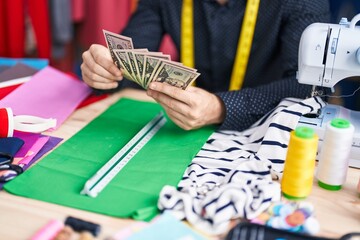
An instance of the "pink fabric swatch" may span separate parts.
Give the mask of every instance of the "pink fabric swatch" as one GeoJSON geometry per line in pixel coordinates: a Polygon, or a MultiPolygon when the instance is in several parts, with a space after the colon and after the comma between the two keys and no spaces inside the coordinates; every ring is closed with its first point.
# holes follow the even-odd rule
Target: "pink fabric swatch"
{"type": "Polygon", "coordinates": [[[14,137],[16,137],[22,139],[24,142],[23,146],[20,149],[15,155],[14,157],[16,158],[20,158],[21,159],[25,157],[31,149],[36,142],[37,142],[39,138],[44,137],[44,135],[37,133],[27,133],[18,131],[14,131],[14,137]]]}
{"type": "MultiPolygon", "coordinates": [[[[49,140],[51,136],[42,135],[40,134],[26,133],[15,131],[14,136],[19,138],[23,140],[24,144],[21,148],[15,155],[12,164],[18,165],[24,170],[28,168],[33,162],[33,159],[49,140]]],[[[0,181],[7,181],[12,179],[18,175],[14,170],[0,170],[0,181]]],[[[0,189],[3,187],[0,185],[0,189]]]]}
{"type": "Polygon", "coordinates": [[[13,165],[14,164],[23,164],[23,166],[27,166],[48,141],[50,137],[48,136],[36,133],[28,133],[16,131],[14,133],[14,137],[18,137],[24,141],[24,144],[14,157],[13,165]]]}
{"type": "Polygon", "coordinates": [[[13,91],[0,101],[0,107],[10,107],[13,111],[14,115],[30,115],[45,118],[53,118],[57,119],[57,124],[56,128],[60,126],[86,97],[91,93],[91,89],[84,83],[80,81],[75,81],[68,75],[49,66],[41,70],[32,77],[31,80],[23,84],[13,91]]]}

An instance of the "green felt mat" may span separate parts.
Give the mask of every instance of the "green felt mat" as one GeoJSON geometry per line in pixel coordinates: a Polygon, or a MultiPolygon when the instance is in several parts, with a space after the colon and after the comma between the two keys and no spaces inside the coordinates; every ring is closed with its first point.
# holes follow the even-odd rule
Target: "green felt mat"
{"type": "Polygon", "coordinates": [[[84,128],[57,148],[34,166],[4,186],[5,190],[17,195],[113,216],[127,218],[134,218],[140,220],[150,220],[158,213],[157,204],[159,193],[164,185],[176,186],[180,180],[185,169],[214,130],[214,127],[208,127],[197,130],[189,131],[182,130],[169,120],[155,135],[99,194],[96,198],[80,194],[86,181],[114,155],[141,129],[163,109],[158,104],[127,99],[121,99],[102,114],[91,122],[84,128]]]}

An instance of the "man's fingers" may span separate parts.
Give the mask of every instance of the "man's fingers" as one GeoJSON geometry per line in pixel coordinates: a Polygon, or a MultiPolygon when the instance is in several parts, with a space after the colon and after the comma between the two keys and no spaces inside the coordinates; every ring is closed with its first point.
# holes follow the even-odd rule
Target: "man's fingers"
{"type": "MultiPolygon", "coordinates": [[[[94,61],[93,57],[89,51],[87,51],[83,53],[83,62],[87,67],[89,72],[92,72],[97,74],[98,75],[104,77],[102,78],[107,78],[113,80],[120,80],[122,79],[122,75],[120,70],[118,68],[118,73],[115,73],[118,75],[115,75],[107,70],[101,65],[94,61]]],[[[109,61],[110,63],[108,64],[112,64],[115,66],[111,61],[109,61]]],[[[88,75],[90,78],[89,74],[88,72],[88,75]]]]}
{"type": "Polygon", "coordinates": [[[149,84],[149,89],[157,91],[165,94],[176,100],[183,102],[188,105],[190,104],[190,96],[187,91],[170,85],[163,83],[155,82],[153,82],[149,84]]]}
{"type": "Polygon", "coordinates": [[[110,89],[115,88],[118,86],[118,82],[110,79],[108,79],[96,74],[96,73],[90,71],[88,67],[84,62],[81,66],[83,81],[93,88],[102,89],[110,89]]]}
{"type": "Polygon", "coordinates": [[[178,112],[182,114],[187,113],[187,108],[189,108],[186,104],[186,103],[180,101],[162,92],[155,91],[150,89],[148,89],[147,94],[152,97],[159,103],[163,106],[174,111],[178,112]]]}
{"type": "MultiPolygon", "coordinates": [[[[94,44],[90,47],[89,51],[92,56],[92,58],[95,62],[95,63],[99,65],[114,76],[118,78],[122,76],[120,71],[114,63],[111,57],[111,55],[108,49],[101,45],[94,44]]],[[[108,76],[103,76],[106,77],[108,76]]]]}
{"type": "Polygon", "coordinates": [[[187,118],[181,113],[168,108],[164,106],[163,106],[167,114],[174,123],[180,127],[185,130],[189,130],[194,129],[199,127],[200,126],[196,125],[196,121],[191,120],[187,118]]]}

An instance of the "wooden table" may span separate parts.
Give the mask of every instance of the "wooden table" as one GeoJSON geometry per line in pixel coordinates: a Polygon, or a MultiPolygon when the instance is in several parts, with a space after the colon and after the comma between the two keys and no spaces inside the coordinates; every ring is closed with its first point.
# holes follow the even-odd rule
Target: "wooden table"
{"type": "MultiPolygon", "coordinates": [[[[30,238],[39,229],[45,225],[49,220],[56,219],[64,221],[67,216],[73,216],[85,220],[97,223],[102,226],[102,230],[99,239],[103,239],[110,236],[134,222],[133,220],[117,218],[71,208],[40,201],[12,195],[4,191],[0,191],[0,239],[6,239],[8,240],[17,239],[21,240],[30,238]]],[[[360,231],[360,199],[359,195],[356,191],[356,187],[360,176],[360,169],[349,168],[346,182],[343,186],[342,190],[333,192],[321,189],[315,183],[311,195],[306,199],[315,205],[315,212],[321,227],[321,231],[319,235],[329,237],[337,238],[349,232],[360,231]]],[[[118,93],[114,94],[107,98],[77,110],[69,118],[58,130],[46,134],[63,138],[65,140],[69,138],[100,114],[121,97],[129,97],[140,100],[152,101],[143,91],[129,89],[118,93]]]]}

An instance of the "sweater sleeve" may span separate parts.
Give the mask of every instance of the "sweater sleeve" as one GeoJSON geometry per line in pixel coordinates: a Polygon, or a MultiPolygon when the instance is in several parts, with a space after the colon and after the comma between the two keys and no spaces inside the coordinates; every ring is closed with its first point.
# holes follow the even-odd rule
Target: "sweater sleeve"
{"type": "Polygon", "coordinates": [[[310,95],[311,89],[311,85],[300,85],[295,78],[291,76],[272,83],[254,88],[246,88],[239,91],[232,91],[217,93],[217,95],[224,101],[226,112],[225,120],[219,128],[227,131],[228,129],[241,131],[249,127],[269,111],[278,105],[281,99],[288,97],[303,98],[310,95]]]}

